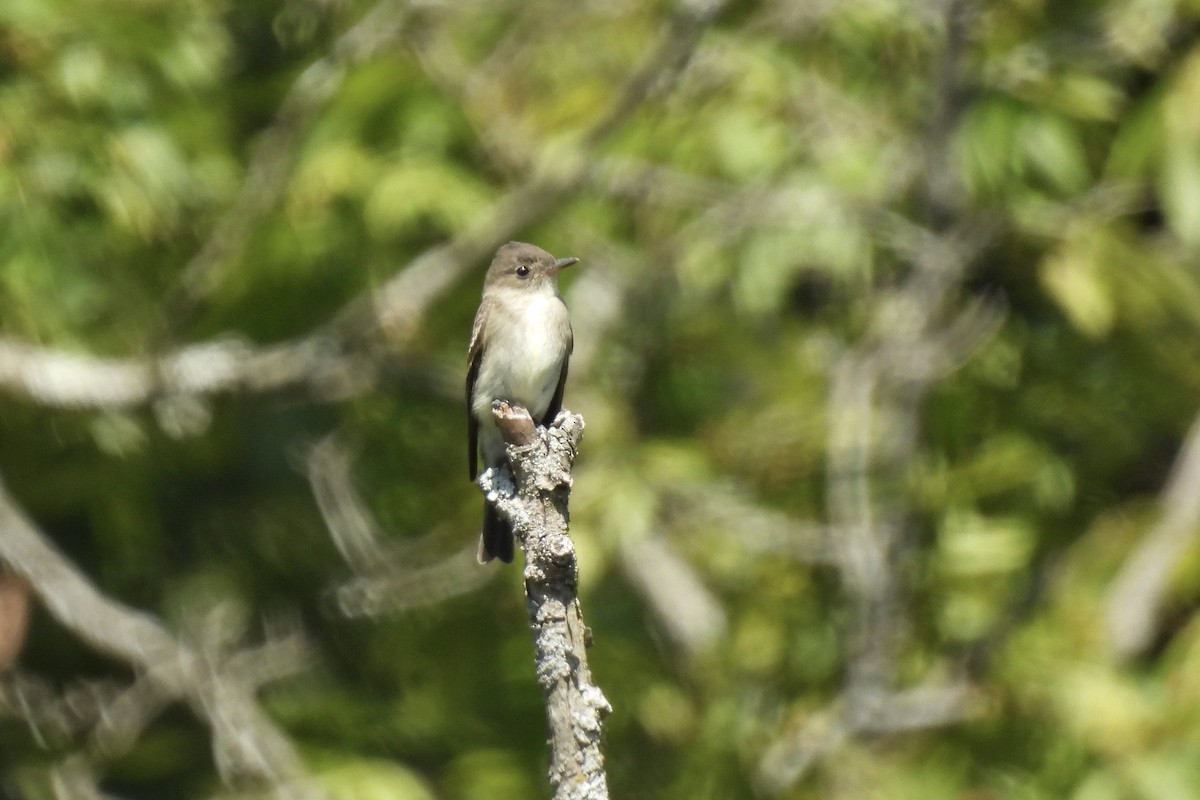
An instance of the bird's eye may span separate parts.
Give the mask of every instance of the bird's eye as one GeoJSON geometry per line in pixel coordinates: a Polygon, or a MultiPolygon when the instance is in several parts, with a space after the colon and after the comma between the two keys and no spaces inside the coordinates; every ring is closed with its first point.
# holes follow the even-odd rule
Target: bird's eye
{"type": "Polygon", "coordinates": [[[531,269],[526,265],[523,264],[518,266],[516,270],[516,274],[521,277],[527,277],[531,269]]]}

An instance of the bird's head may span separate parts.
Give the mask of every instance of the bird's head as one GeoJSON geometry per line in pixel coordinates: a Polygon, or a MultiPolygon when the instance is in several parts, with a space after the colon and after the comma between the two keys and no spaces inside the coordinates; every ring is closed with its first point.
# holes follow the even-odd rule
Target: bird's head
{"type": "Polygon", "coordinates": [[[578,262],[578,258],[556,258],[544,250],[534,245],[520,242],[509,242],[499,248],[489,267],[485,281],[485,288],[498,287],[517,289],[555,288],[559,271],[578,262]]]}

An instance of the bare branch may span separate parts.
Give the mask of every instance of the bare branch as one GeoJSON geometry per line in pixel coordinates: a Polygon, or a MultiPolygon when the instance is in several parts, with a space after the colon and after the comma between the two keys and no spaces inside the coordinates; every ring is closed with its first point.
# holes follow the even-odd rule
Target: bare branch
{"type": "Polygon", "coordinates": [[[549,776],[556,800],[607,800],[607,780],[600,745],[602,722],[612,708],[593,680],[588,667],[586,649],[590,641],[577,596],[577,565],[574,546],[568,534],[567,502],[571,483],[570,471],[583,433],[583,418],[563,411],[550,428],[535,428],[526,410],[501,402],[492,409],[509,445],[507,451],[511,469],[485,470],[478,484],[503,518],[512,524],[526,557],[524,573],[529,618],[535,645],[536,673],[542,688],[550,730],[551,762],[549,776]]]}
{"type": "Polygon", "coordinates": [[[394,559],[392,568],[375,574],[359,576],[336,588],[332,593],[333,601],[338,612],[348,617],[371,617],[407,611],[441,602],[477,589],[496,577],[493,571],[480,569],[477,559],[477,544],[472,541],[470,546],[429,566],[405,568],[394,559]]]}
{"type": "Polygon", "coordinates": [[[959,723],[975,715],[979,709],[978,691],[969,683],[934,684],[915,687],[893,694],[860,720],[856,726],[858,732],[871,735],[887,735],[906,731],[933,728],[959,723]]]}
{"type": "Polygon", "coordinates": [[[223,271],[239,257],[255,226],[277,203],[285,188],[302,135],[339,88],[348,68],[371,57],[396,40],[412,4],[395,0],[380,0],[360,20],[337,39],[326,54],[300,73],[281,102],[271,123],[259,136],[246,171],[246,177],[233,203],[220,218],[200,250],[182,270],[174,299],[167,304],[174,309],[172,320],[184,316],[217,285],[223,271]]]}
{"type": "Polygon", "coordinates": [[[29,729],[34,741],[43,748],[56,748],[101,724],[105,715],[110,713],[113,705],[127,688],[112,681],[77,681],[59,695],[45,680],[17,671],[5,675],[0,690],[0,714],[20,719],[29,729]]]}
{"type": "MultiPolygon", "coordinates": [[[[191,345],[156,359],[98,358],[0,340],[0,389],[53,408],[123,408],[144,405],[165,396],[304,390],[325,401],[353,396],[375,384],[375,337],[382,330],[392,351],[403,348],[418,328],[427,308],[502,242],[555,209],[591,173],[594,154],[657,88],[683,68],[704,27],[723,5],[710,1],[679,14],[668,28],[663,44],[621,92],[612,109],[587,132],[575,152],[537,162],[529,176],[504,195],[453,240],[426,251],[369,296],[353,301],[329,324],[300,339],[260,348],[229,340],[191,345]]],[[[297,117],[308,118],[334,89],[346,64],[369,56],[398,33],[404,9],[393,0],[383,0],[340,40],[331,54],[304,72],[278,114],[279,136],[290,142],[297,117]]],[[[182,295],[186,304],[197,302],[241,246],[256,216],[271,205],[287,172],[279,173],[280,156],[272,150],[247,180],[241,197],[184,273],[182,295]]]]}
{"type": "Polygon", "coordinates": [[[630,118],[646,100],[674,80],[686,64],[704,30],[724,5],[720,0],[684,0],[665,33],[660,47],[623,87],[610,110],[583,135],[576,149],[536,160],[526,181],[503,196],[453,241],[427,251],[374,293],[369,308],[360,303],[353,304],[339,317],[338,324],[342,330],[382,330],[392,344],[403,344],[411,337],[428,305],[462,277],[468,268],[488,257],[498,242],[502,242],[559,206],[563,198],[587,179],[594,168],[595,154],[630,118]]]}
{"type": "Polygon", "coordinates": [[[537,427],[527,409],[517,405],[511,405],[503,401],[495,400],[492,404],[492,409],[496,424],[507,444],[516,447],[527,447],[533,443],[537,436],[537,427]]]}
{"type": "Polygon", "coordinates": [[[1173,466],[1160,500],[1161,518],[1140,542],[1124,563],[1109,592],[1106,619],[1112,650],[1119,658],[1133,658],[1146,651],[1157,635],[1171,577],[1182,555],[1200,537],[1200,415],[1191,426],[1173,466]]]}
{"type": "Polygon", "coordinates": [[[901,606],[903,588],[898,577],[900,532],[907,509],[895,487],[901,486],[917,446],[920,402],[934,381],[962,363],[1003,321],[998,307],[980,302],[969,306],[948,323],[943,321],[951,289],[961,281],[981,242],[960,246],[964,238],[953,232],[943,236],[926,236],[914,227],[920,241],[911,246],[911,273],[897,290],[878,292],[868,336],[838,359],[830,386],[827,452],[827,507],[840,570],[853,608],[849,672],[843,699],[849,715],[871,714],[878,698],[893,690],[897,652],[907,625],[901,606]]]}
{"type": "Polygon", "coordinates": [[[835,752],[855,737],[865,735],[886,735],[959,723],[977,714],[979,705],[977,692],[970,684],[952,682],[930,684],[891,694],[878,696],[871,705],[860,705],[852,716],[847,709],[836,704],[806,718],[769,748],[760,762],[757,778],[761,789],[770,794],[779,794],[797,782],[823,758],[835,752]]]}
{"type": "Polygon", "coordinates": [[[959,694],[896,692],[898,658],[908,622],[904,607],[905,538],[901,535],[909,509],[903,495],[906,473],[918,449],[921,405],[934,382],[958,366],[998,329],[1004,316],[996,304],[977,302],[958,312],[951,304],[973,260],[991,238],[991,230],[959,212],[958,175],[946,166],[947,143],[961,108],[959,78],[968,2],[948,0],[941,6],[944,37],[933,80],[936,89],[930,124],[921,143],[926,224],[919,225],[881,209],[863,211],[878,220],[876,239],[902,257],[908,269],[898,287],[878,289],[870,300],[871,318],[866,334],[835,361],[828,394],[827,509],[838,565],[851,607],[847,677],[834,714],[818,723],[819,735],[809,726],[780,740],[760,763],[765,784],[780,792],[800,778],[814,761],[852,737],[869,733],[891,733],[924,724],[942,724],[959,718],[959,694]]]}
{"type": "Polygon", "coordinates": [[[0,339],[0,389],[49,407],[117,409],[142,406],[162,398],[252,392],[276,392],[300,387],[325,400],[355,395],[374,381],[374,368],[368,359],[343,353],[336,342],[319,334],[259,349],[233,338],[184,347],[153,360],[92,357],[0,339]]]}
{"type": "MultiPolygon", "coordinates": [[[[0,486],[0,558],[27,582],[45,608],[62,625],[88,645],[133,667],[146,683],[135,686],[126,705],[140,709],[133,717],[133,729],[144,716],[144,697],[154,706],[157,697],[183,698],[211,728],[215,760],[222,777],[231,782],[243,777],[289,788],[298,797],[319,797],[289,739],[256,705],[252,687],[238,682],[227,670],[219,669],[209,658],[176,640],[153,616],[124,606],[104,596],[74,565],[61,555],[0,486]]],[[[131,732],[130,722],[116,725],[116,742],[131,732]]]]}
{"type": "Polygon", "coordinates": [[[101,791],[91,766],[83,756],[70,756],[51,770],[51,788],[55,800],[117,800],[115,797],[101,791]]]}
{"type": "Polygon", "coordinates": [[[172,697],[152,680],[141,675],[127,688],[105,701],[96,703],[98,717],[91,731],[88,748],[91,754],[101,759],[117,758],[131,750],[146,728],[171,703],[172,697]]]}
{"type": "Polygon", "coordinates": [[[474,545],[448,557],[438,556],[432,564],[422,565],[431,558],[420,551],[430,549],[431,536],[405,541],[389,538],[357,491],[350,472],[350,457],[341,446],[336,435],[330,434],[311,449],[306,466],[310,485],[334,544],[356,577],[335,589],[332,594],[338,612],[350,617],[371,616],[409,610],[428,605],[474,590],[493,578],[496,573],[478,569],[474,545]]]}
{"type": "Polygon", "coordinates": [[[725,636],[727,625],[727,616],[721,604],[705,585],[688,562],[675,553],[661,537],[653,537],[626,543],[621,549],[621,560],[625,574],[642,595],[672,641],[689,656],[708,649],[725,636]]]}
{"type": "Polygon", "coordinates": [[[307,458],[306,469],[311,489],[331,537],[343,559],[355,571],[362,574],[370,574],[381,570],[390,560],[384,544],[384,535],[377,522],[359,495],[350,475],[350,457],[341,446],[336,435],[330,434],[312,447],[307,458]]]}
{"type": "Polygon", "coordinates": [[[795,520],[786,514],[761,506],[732,486],[716,482],[708,482],[694,487],[685,487],[668,493],[665,497],[667,523],[671,528],[689,531],[710,529],[724,536],[731,536],[747,551],[780,555],[808,563],[827,564],[836,563],[836,551],[831,532],[826,525],[795,520]]]}
{"type": "Polygon", "coordinates": [[[608,113],[587,135],[584,140],[586,149],[593,149],[612,135],[650,97],[666,91],[686,66],[702,34],[724,7],[724,0],[681,0],[659,47],[642,68],[624,88],[608,113]]]}

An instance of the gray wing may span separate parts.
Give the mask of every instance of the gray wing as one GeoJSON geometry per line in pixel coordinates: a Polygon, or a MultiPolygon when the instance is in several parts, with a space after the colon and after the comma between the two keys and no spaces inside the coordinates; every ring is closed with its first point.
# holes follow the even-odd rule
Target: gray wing
{"type": "Polygon", "coordinates": [[[468,446],[470,478],[473,482],[477,476],[478,442],[479,424],[472,411],[472,398],[476,381],[478,377],[484,349],[483,342],[483,331],[487,316],[488,303],[480,306],[474,321],[468,352],[468,366],[465,397],[468,422],[468,446]]]}
{"type": "Polygon", "coordinates": [[[567,349],[561,368],[557,386],[545,413],[540,423],[543,427],[550,425],[561,410],[568,370],[570,356],[573,351],[573,331],[568,330],[569,335],[567,349]]]}

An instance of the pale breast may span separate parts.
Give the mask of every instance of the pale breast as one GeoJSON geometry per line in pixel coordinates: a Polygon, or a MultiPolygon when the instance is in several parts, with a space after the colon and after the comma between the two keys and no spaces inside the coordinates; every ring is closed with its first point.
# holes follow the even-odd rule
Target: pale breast
{"type": "Polygon", "coordinates": [[[551,292],[525,297],[519,313],[514,313],[506,302],[493,307],[494,317],[489,320],[480,372],[476,382],[474,408],[477,414],[489,409],[492,399],[504,399],[524,405],[536,418],[545,413],[558,382],[564,355],[564,343],[570,335],[568,311],[558,296],[551,292]]]}

